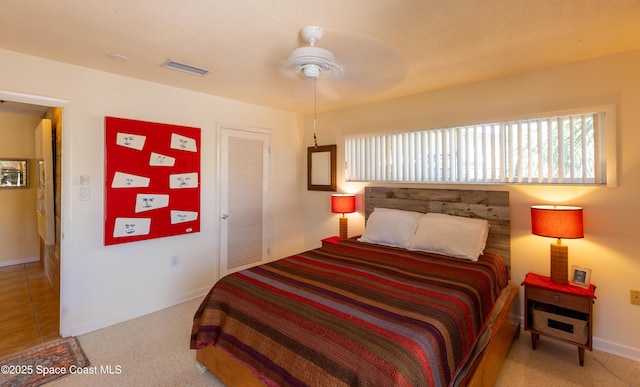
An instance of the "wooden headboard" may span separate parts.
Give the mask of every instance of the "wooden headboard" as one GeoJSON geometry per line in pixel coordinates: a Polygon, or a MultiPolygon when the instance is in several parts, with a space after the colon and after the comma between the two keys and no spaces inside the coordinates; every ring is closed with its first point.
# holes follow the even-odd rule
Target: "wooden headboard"
{"type": "Polygon", "coordinates": [[[431,212],[476,218],[487,219],[490,225],[489,234],[487,241],[486,250],[499,254],[503,259],[506,265],[510,267],[510,225],[509,192],[505,191],[434,189],[410,188],[378,187],[365,187],[365,221],[373,211],[375,207],[389,208],[426,213],[431,212]]]}

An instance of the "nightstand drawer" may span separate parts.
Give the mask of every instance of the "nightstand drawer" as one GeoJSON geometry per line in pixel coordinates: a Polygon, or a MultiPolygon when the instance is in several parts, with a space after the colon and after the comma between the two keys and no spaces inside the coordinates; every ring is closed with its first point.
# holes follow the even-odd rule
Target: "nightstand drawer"
{"type": "Polygon", "coordinates": [[[593,301],[588,297],[574,295],[536,287],[526,287],[526,297],[530,300],[534,300],[540,302],[565,308],[585,313],[590,313],[590,303],[593,301]]]}

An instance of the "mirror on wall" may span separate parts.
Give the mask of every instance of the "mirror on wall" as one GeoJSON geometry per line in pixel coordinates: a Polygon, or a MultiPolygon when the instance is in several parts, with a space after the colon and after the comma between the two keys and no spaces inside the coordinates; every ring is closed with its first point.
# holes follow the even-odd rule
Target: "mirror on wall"
{"type": "Polygon", "coordinates": [[[336,191],[336,145],[325,145],[327,146],[308,147],[308,169],[307,173],[308,185],[308,190],[323,191],[336,191]]]}
{"type": "Polygon", "coordinates": [[[0,159],[0,188],[29,188],[29,175],[28,170],[29,164],[27,159],[0,159]]]}

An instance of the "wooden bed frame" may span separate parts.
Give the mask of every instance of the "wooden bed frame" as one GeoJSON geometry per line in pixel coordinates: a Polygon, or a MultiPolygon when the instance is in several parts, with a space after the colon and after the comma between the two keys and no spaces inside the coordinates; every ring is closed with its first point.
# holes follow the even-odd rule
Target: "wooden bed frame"
{"type": "MultiPolygon", "coordinates": [[[[510,264],[510,232],[509,193],[504,191],[454,190],[430,189],[375,187],[365,187],[365,219],[377,207],[394,208],[422,212],[434,212],[487,219],[491,226],[486,249],[500,254],[509,268],[510,264]]],[[[519,320],[516,316],[519,311],[517,300],[518,286],[513,286],[504,306],[496,316],[487,345],[473,362],[467,376],[459,385],[475,387],[493,385],[499,373],[512,341],[520,332],[519,320]]],[[[196,359],[226,385],[230,387],[239,386],[243,387],[266,386],[248,367],[217,347],[208,345],[196,351],[196,359]]]]}

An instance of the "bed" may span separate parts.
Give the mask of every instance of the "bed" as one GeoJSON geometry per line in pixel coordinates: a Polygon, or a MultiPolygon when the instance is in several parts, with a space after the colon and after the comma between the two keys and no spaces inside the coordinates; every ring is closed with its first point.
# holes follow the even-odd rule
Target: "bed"
{"type": "MultiPolygon", "coordinates": [[[[508,286],[509,248],[509,221],[508,192],[367,187],[365,191],[365,215],[368,222],[362,237],[341,241],[226,276],[216,283],[195,313],[191,341],[198,360],[228,386],[298,385],[324,386],[347,385],[431,385],[435,386],[462,385],[480,386],[493,384],[512,339],[519,330],[516,315],[517,287],[508,286]],[[416,237],[425,226],[447,229],[445,221],[472,223],[485,218],[489,226],[479,255],[475,260],[459,256],[455,247],[449,255],[422,248],[429,240],[416,242],[416,237]],[[389,243],[375,239],[375,225],[383,224],[403,238],[408,233],[400,230],[414,218],[416,223],[410,242],[389,243]]],[[[465,233],[456,237],[463,241],[465,233]]]]}

